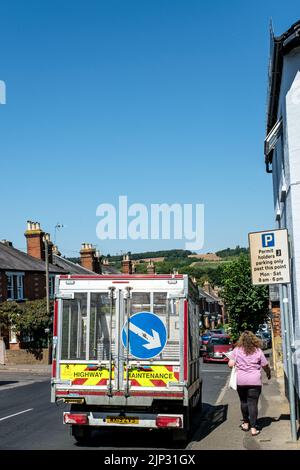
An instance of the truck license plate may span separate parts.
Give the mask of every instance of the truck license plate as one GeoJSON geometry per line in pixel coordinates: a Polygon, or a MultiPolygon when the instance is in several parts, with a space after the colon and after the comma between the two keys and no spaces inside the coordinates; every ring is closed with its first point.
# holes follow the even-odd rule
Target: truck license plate
{"type": "Polygon", "coordinates": [[[106,418],[106,422],[112,424],[130,424],[132,425],[139,424],[139,419],[134,417],[128,417],[130,416],[125,417],[117,416],[109,416],[106,418]]]}

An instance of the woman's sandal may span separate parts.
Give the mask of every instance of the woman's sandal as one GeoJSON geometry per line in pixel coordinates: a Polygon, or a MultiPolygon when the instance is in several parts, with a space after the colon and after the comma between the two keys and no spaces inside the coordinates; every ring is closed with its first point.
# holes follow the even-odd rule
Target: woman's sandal
{"type": "Polygon", "coordinates": [[[244,432],[248,432],[250,429],[250,427],[248,423],[242,423],[240,426],[240,427],[244,432]],[[246,425],[248,427],[243,427],[246,425]]]}
{"type": "Polygon", "coordinates": [[[253,433],[251,430],[251,435],[254,437],[258,435],[259,433],[260,435],[260,430],[255,429],[257,430],[253,433]]]}

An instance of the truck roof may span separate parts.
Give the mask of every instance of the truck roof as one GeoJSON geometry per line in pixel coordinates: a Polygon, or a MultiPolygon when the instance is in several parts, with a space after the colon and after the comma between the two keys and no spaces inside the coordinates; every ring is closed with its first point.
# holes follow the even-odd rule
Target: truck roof
{"type": "Polygon", "coordinates": [[[145,280],[154,279],[182,279],[188,275],[180,274],[173,275],[171,274],[154,274],[156,275],[148,274],[134,274],[128,275],[124,274],[104,275],[98,275],[60,275],[59,278],[62,279],[104,279],[111,280],[116,279],[120,280],[137,279],[147,279],[145,280]]]}

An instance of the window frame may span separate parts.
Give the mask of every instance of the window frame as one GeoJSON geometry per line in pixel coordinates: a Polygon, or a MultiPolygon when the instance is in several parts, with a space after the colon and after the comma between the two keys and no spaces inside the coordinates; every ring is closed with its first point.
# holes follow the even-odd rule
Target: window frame
{"type": "Polygon", "coordinates": [[[49,277],[49,295],[50,299],[54,299],[55,295],[55,274],[50,274],[49,277]]]}
{"type": "Polygon", "coordinates": [[[5,272],[7,279],[7,300],[10,301],[21,301],[25,299],[24,292],[24,280],[25,274],[24,272],[12,271],[7,271],[5,272]],[[10,297],[9,292],[10,291],[12,295],[10,297]]]}

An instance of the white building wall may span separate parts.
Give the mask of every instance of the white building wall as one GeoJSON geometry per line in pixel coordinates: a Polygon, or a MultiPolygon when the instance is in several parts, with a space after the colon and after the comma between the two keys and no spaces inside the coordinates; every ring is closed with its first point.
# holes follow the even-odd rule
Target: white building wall
{"type": "MultiPolygon", "coordinates": [[[[299,356],[297,362],[295,378],[295,383],[299,396],[300,370],[300,318],[299,314],[300,298],[300,48],[297,48],[284,57],[283,69],[278,112],[278,119],[283,118],[283,135],[276,145],[272,167],[273,173],[274,197],[275,212],[277,207],[280,207],[281,216],[278,225],[282,228],[287,228],[290,236],[291,244],[292,268],[292,276],[293,282],[289,290],[290,304],[292,307],[292,324],[291,339],[294,344],[299,347],[299,356]],[[282,184],[285,184],[287,192],[285,202],[280,202],[282,184]]],[[[286,360],[284,365],[286,371],[286,360]]]]}

